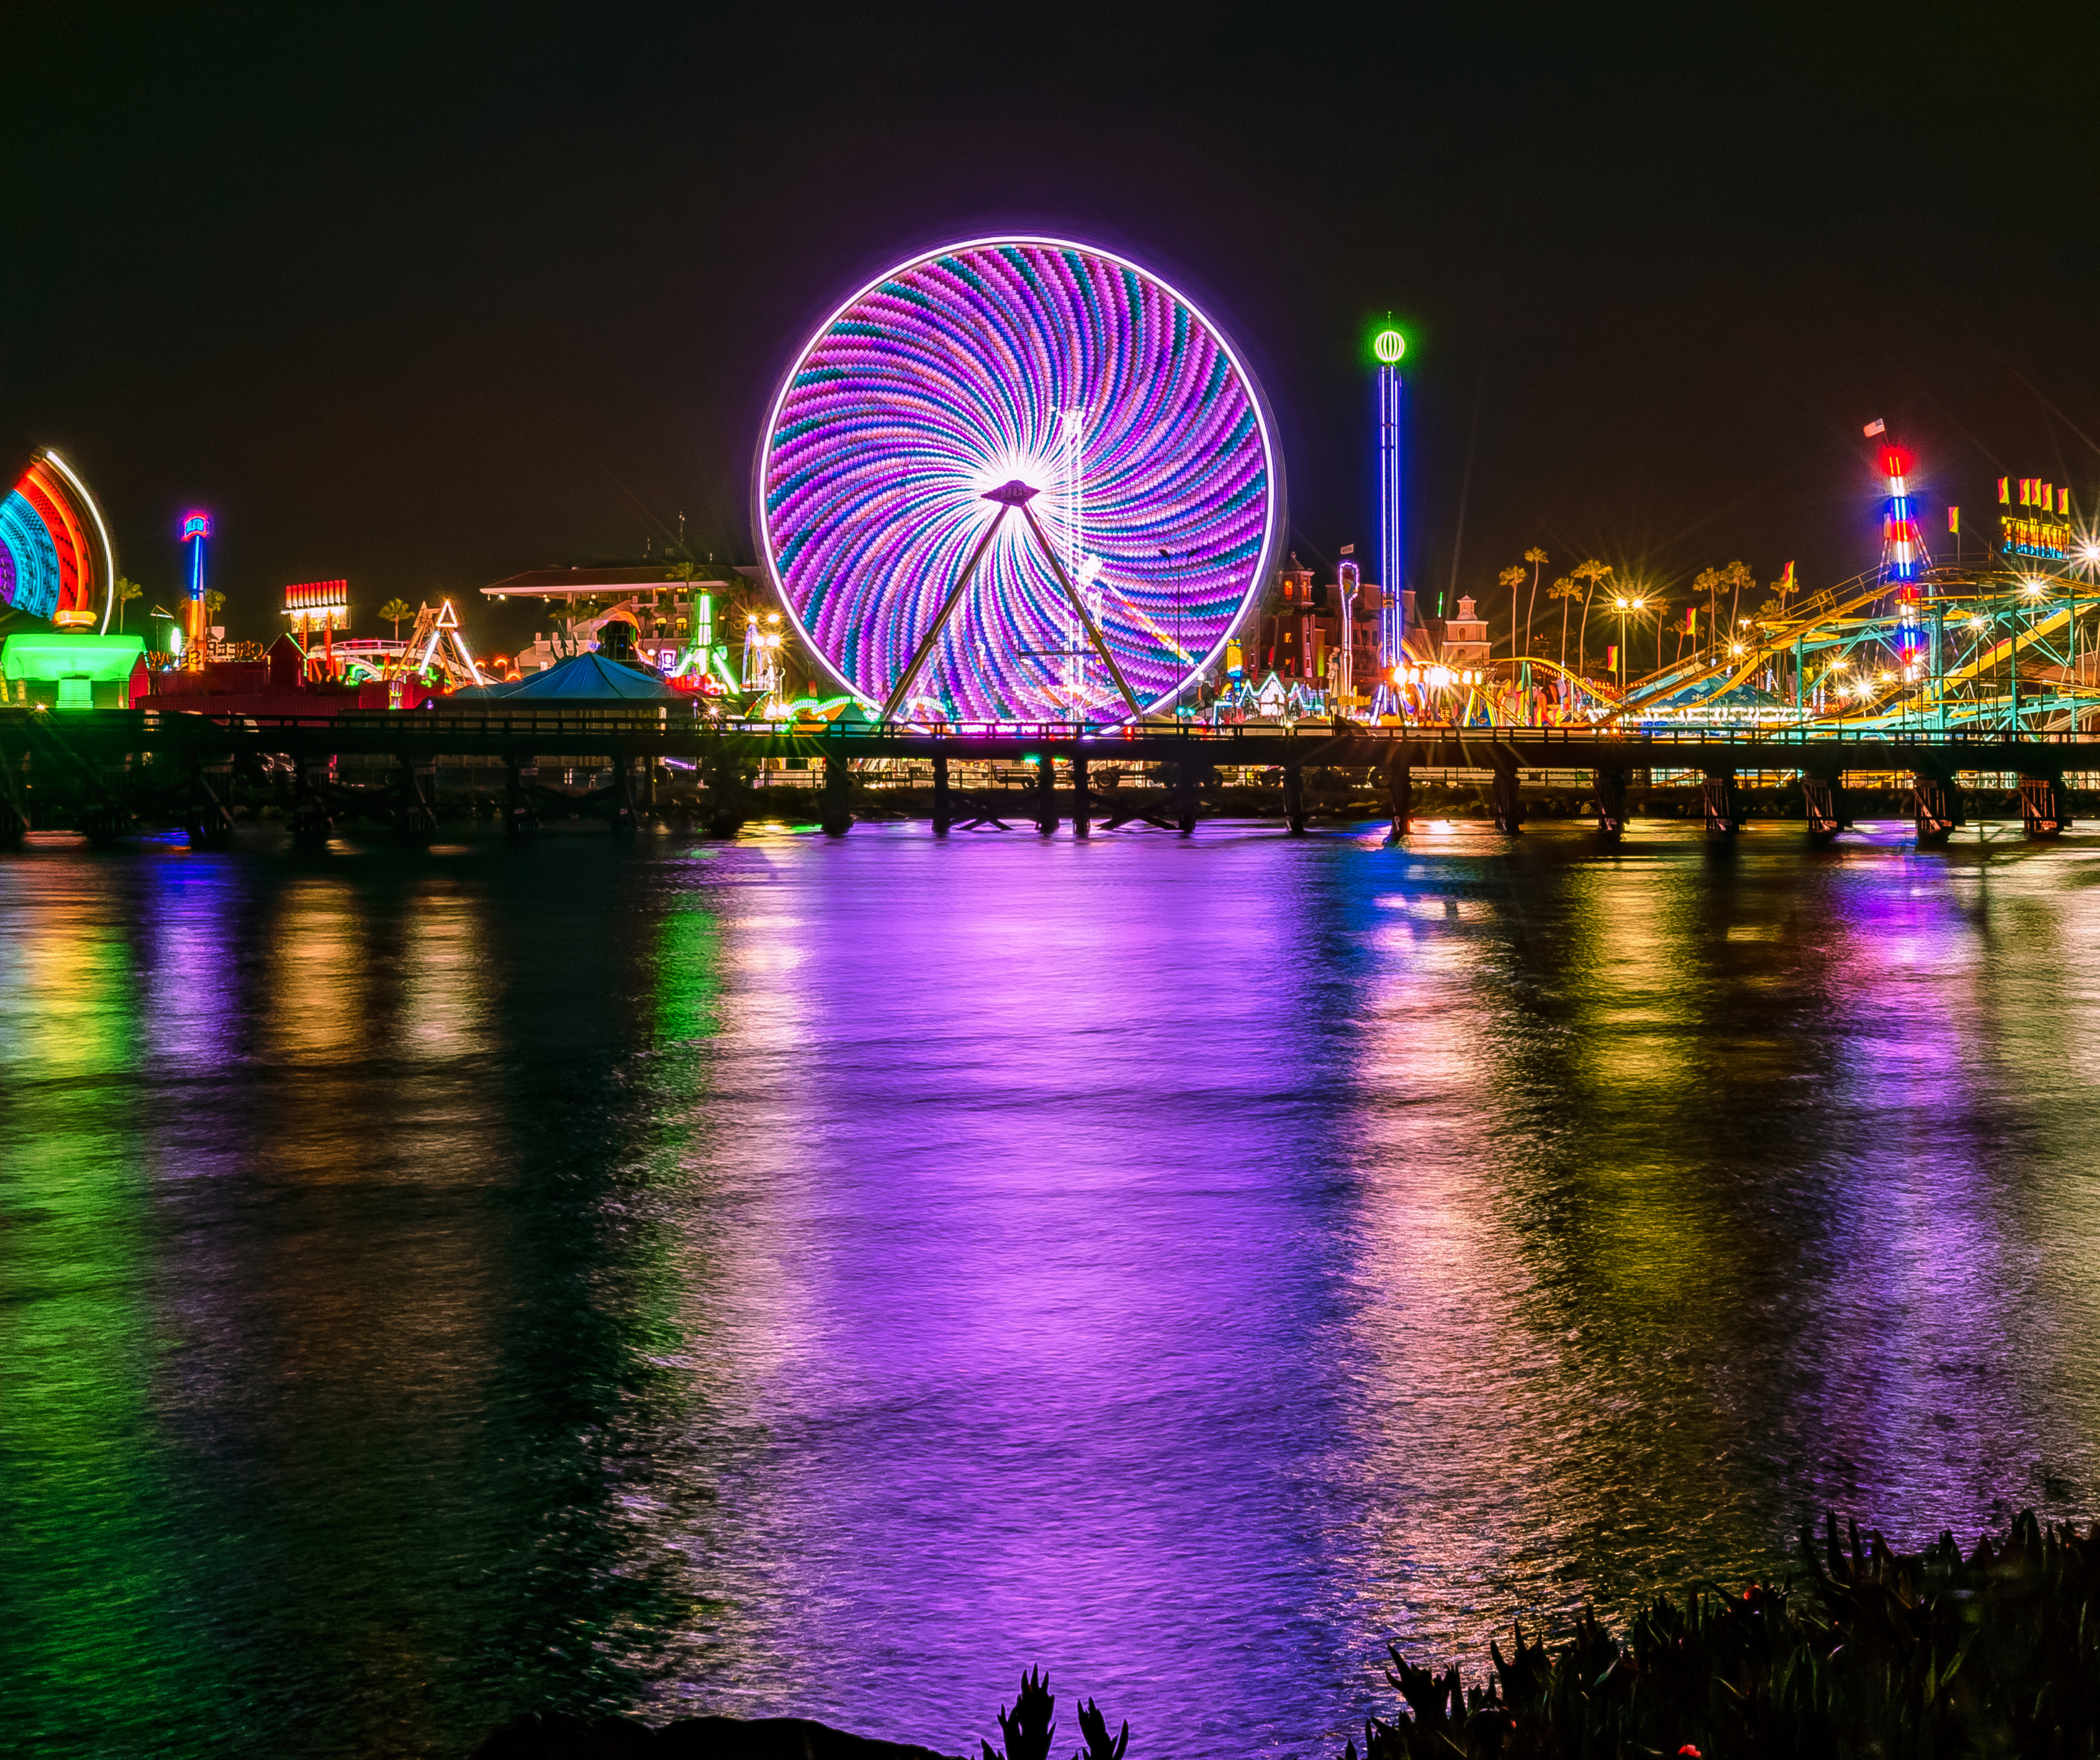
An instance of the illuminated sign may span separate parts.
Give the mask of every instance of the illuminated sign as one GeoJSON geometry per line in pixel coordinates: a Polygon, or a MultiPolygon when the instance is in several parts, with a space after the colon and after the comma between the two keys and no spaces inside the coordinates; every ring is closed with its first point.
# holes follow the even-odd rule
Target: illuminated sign
{"type": "Polygon", "coordinates": [[[2070,557],[2076,543],[2069,490],[2038,478],[2014,479],[2002,477],[1997,481],[2001,511],[1999,519],[1999,549],[2005,555],[2060,562],[2070,557]]]}
{"type": "Polygon", "coordinates": [[[285,585],[284,614],[298,623],[329,629],[347,628],[347,579],[338,579],[285,585]]]}

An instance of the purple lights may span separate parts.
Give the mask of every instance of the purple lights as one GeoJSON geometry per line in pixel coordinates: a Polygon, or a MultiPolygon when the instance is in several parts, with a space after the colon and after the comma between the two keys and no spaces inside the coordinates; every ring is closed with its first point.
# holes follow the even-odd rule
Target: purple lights
{"type": "Polygon", "coordinates": [[[961,244],[904,263],[850,298],[799,354],[779,390],[756,464],[756,521],[768,568],[815,656],[846,688],[880,705],[911,674],[899,715],[917,719],[1123,719],[1130,713],[1117,674],[1147,710],[1166,704],[1215,656],[1271,567],[1281,509],[1280,465],[1258,389],[1222,334],[1178,293],[1138,266],[1088,246],[1014,237],[961,244]],[[1033,491],[1029,519],[999,517],[1015,484],[1033,491]]]}

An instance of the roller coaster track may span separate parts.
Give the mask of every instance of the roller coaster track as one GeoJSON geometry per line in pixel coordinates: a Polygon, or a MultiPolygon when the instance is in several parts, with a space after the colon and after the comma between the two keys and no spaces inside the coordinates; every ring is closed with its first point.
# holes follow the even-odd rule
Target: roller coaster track
{"type": "Polygon", "coordinates": [[[1749,681],[1760,669],[1824,626],[1854,615],[1885,595],[1889,589],[1877,576],[1863,576],[1822,591],[1802,601],[1784,623],[1764,627],[1766,633],[1740,654],[1679,663],[1635,681],[1628,689],[1621,714],[1644,706],[1665,695],[1674,696],[1712,685],[1681,706],[1692,708],[1710,703],[1749,681]]]}

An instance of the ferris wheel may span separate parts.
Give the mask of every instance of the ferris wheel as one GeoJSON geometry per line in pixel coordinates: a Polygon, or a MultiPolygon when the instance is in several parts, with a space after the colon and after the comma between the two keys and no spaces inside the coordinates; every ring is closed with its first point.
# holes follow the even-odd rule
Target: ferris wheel
{"type": "Polygon", "coordinates": [[[765,566],[813,656],[845,687],[889,717],[916,720],[1126,720],[1171,705],[1214,660],[1268,576],[1282,528],[1282,469],[1260,388],[1222,333],[1184,297],[1140,266],[1096,248],[1048,238],[1004,236],[961,243],[902,263],[848,299],[796,356],[774,401],[754,467],[754,522],[765,566]]]}

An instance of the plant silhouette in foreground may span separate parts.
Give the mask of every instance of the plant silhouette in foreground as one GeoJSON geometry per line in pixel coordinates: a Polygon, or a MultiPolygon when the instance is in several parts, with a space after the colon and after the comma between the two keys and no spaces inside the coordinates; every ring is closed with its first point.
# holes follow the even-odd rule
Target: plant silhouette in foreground
{"type": "Polygon", "coordinates": [[[1075,1755],[1074,1760],[1123,1760],[1128,1741],[1129,1728],[1127,1719],[1122,1725],[1119,1734],[1112,1741],[1108,1735],[1105,1718],[1093,1701],[1088,1701],[1079,1707],[1078,1715],[1083,1736],[1087,1745],[1084,1755],[1075,1755]]]}
{"type": "MultiPolygon", "coordinates": [[[[1054,1699],[1046,1676],[1032,1669],[1023,1674],[1011,1714],[1002,1706],[998,1718],[1006,1747],[1003,1755],[987,1742],[982,1743],[983,1760],[1048,1760],[1055,1731],[1054,1699]]],[[[1106,1718],[1093,1701],[1081,1705],[1077,1714],[1086,1750],[1074,1755],[1074,1760],[1124,1760],[1130,1731],[1126,1720],[1114,1740],[1108,1736],[1106,1718]]]]}
{"type": "Polygon", "coordinates": [[[1032,1668],[1023,1674],[1011,1715],[1003,1706],[998,1718],[1005,1745],[1004,1756],[987,1742],[982,1744],[983,1760],[1047,1760],[1055,1728],[1053,1714],[1055,1701],[1046,1678],[1032,1668]]]}
{"type": "Polygon", "coordinates": [[[1493,1679],[1467,1688],[1455,1665],[1440,1674],[1410,1664],[1394,1646],[1388,1678],[1407,1708],[1391,1721],[1367,1720],[1365,1760],[1697,1754],[1704,1760],[1788,1757],[2091,1756],[2100,1752],[2100,1524],[2082,1537],[2070,1525],[2045,1530],[2027,1511],[1996,1547],[1987,1536],[1965,1560],[1949,1533],[1919,1555],[1895,1555],[1876,1532],[1863,1547],[1855,1525],[1842,1542],[1833,1516],[1821,1550],[1802,1532],[1810,1607],[1787,1589],[1758,1584],[1737,1597],[1696,1592],[1683,1604],[1661,1596],[1635,1613],[1623,1646],[1586,1613],[1557,1648],[1515,1632],[1509,1656],[1491,1643],[1493,1679]]]}

